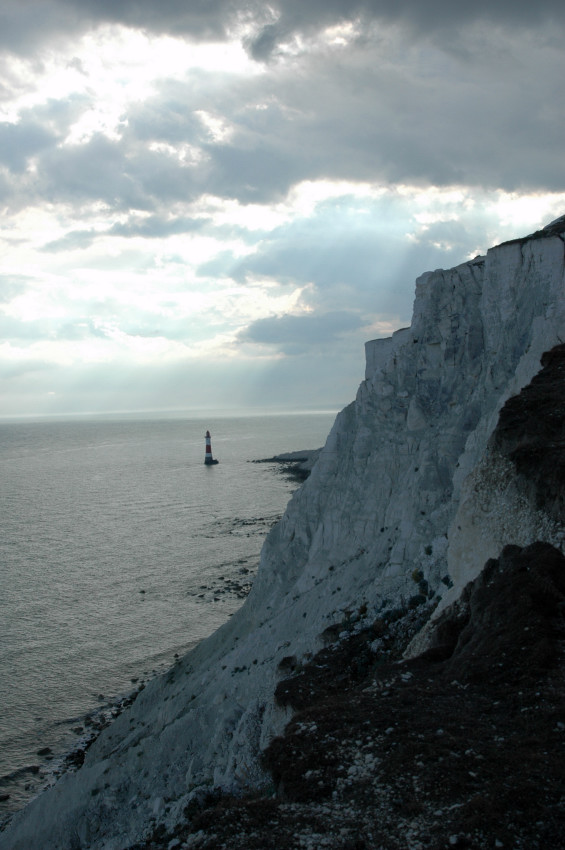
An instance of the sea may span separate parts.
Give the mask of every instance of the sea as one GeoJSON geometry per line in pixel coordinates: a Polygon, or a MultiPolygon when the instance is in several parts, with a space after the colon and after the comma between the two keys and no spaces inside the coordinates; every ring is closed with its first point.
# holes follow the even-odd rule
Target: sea
{"type": "Polygon", "coordinates": [[[336,415],[331,412],[256,416],[89,417],[0,422],[0,825],[66,769],[68,753],[78,752],[139,688],[225,622],[242,604],[252,584],[265,536],[279,519],[298,483],[283,472],[280,463],[254,463],[281,453],[322,447],[336,415]],[[215,465],[204,465],[205,433],[209,428],[215,465]]]}

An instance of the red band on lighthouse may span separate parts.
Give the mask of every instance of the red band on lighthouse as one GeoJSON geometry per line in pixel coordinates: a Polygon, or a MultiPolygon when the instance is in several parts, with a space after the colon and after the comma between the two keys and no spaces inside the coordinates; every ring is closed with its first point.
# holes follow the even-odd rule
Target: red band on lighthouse
{"type": "Polygon", "coordinates": [[[209,431],[206,431],[205,440],[205,464],[209,465],[217,462],[213,460],[211,445],[211,436],[209,431]]]}

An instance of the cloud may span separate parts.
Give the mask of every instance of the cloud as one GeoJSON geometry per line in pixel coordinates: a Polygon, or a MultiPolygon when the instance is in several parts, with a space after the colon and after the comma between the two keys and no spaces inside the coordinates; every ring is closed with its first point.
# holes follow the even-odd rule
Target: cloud
{"type": "Polygon", "coordinates": [[[277,411],[338,409],[350,400],[360,380],[358,364],[348,361],[344,366],[342,353],[329,351],[322,357],[312,350],[308,356],[288,358],[274,362],[261,358],[229,361],[203,361],[195,365],[188,359],[172,363],[154,362],[140,365],[117,359],[108,363],[86,364],[78,362],[63,368],[58,365],[29,357],[15,363],[0,362],[0,396],[6,401],[2,415],[58,415],[72,413],[181,410],[236,410],[248,414],[250,410],[277,411]]]}
{"type": "MultiPolygon", "coordinates": [[[[540,187],[559,190],[564,187],[565,173],[562,167],[562,114],[559,108],[563,55],[561,46],[541,45],[527,32],[516,43],[504,32],[484,36],[473,65],[430,46],[426,51],[396,42],[381,47],[376,42],[346,49],[339,64],[331,54],[302,56],[299,76],[293,63],[257,78],[226,81],[220,88],[205,86],[200,90],[184,85],[185,122],[176,114],[170,142],[176,144],[178,136],[201,152],[201,160],[191,168],[162,154],[141,152],[134,125],[123,145],[128,157],[124,165],[130,178],[150,197],[172,200],[194,196],[204,190],[219,197],[234,197],[244,203],[282,200],[291,186],[304,180],[337,179],[393,183],[470,184],[507,189],[540,187]],[[205,96],[211,109],[233,127],[230,138],[221,143],[210,143],[193,124],[193,110],[205,96]]],[[[155,122],[153,132],[161,136],[166,126],[155,122]]]]}
{"type": "Polygon", "coordinates": [[[94,230],[73,230],[58,239],[49,242],[43,245],[40,250],[51,253],[63,252],[84,249],[90,246],[95,240],[99,234],[94,230]]]}
{"type": "Polygon", "coordinates": [[[183,216],[169,217],[162,215],[156,214],[141,218],[131,216],[125,221],[115,223],[105,230],[71,230],[62,237],[44,244],[40,250],[51,253],[57,253],[85,249],[89,247],[98,239],[109,237],[160,239],[170,236],[192,233],[201,230],[207,223],[205,218],[191,218],[183,216]]]}
{"type": "Polygon", "coordinates": [[[348,310],[365,317],[365,324],[384,318],[406,324],[411,316],[414,279],[425,270],[456,265],[473,249],[485,250],[489,243],[485,221],[493,228],[494,216],[488,217],[485,211],[486,202],[474,213],[471,192],[440,193],[427,199],[427,214],[432,220],[424,225],[418,223],[419,203],[417,190],[405,195],[391,189],[386,193],[368,197],[347,195],[322,201],[307,217],[295,216],[293,220],[261,236],[255,251],[242,258],[218,256],[210,263],[199,267],[199,275],[228,274],[240,283],[264,279],[302,288],[300,303],[303,309],[320,313],[348,310]]]}
{"type": "Polygon", "coordinates": [[[482,33],[462,32],[469,52],[448,52],[438,45],[408,43],[399,32],[367,33],[363,42],[351,42],[333,50],[324,45],[256,75],[192,72],[174,80],[158,79],[144,97],[123,103],[116,126],[107,131],[97,130],[81,144],[61,143],[77,120],[100,107],[92,90],[28,108],[17,123],[0,125],[5,166],[5,200],[15,208],[35,203],[40,196],[51,203],[104,204],[113,211],[143,210],[163,219],[170,206],[195,200],[204,194],[237,199],[241,204],[282,202],[293,186],[305,180],[349,180],[388,184],[468,185],[508,190],[560,190],[565,187],[565,171],[562,167],[562,123],[560,82],[563,70],[563,46],[527,30],[517,35],[495,29],[482,33]],[[203,107],[230,131],[220,139],[213,139],[199,116],[203,107]]]}
{"type": "Polygon", "coordinates": [[[358,25],[358,39],[364,38],[372,22],[401,24],[414,35],[427,35],[437,33],[445,37],[477,21],[519,28],[535,27],[550,20],[562,27],[562,9],[558,0],[543,0],[535,7],[523,0],[516,2],[509,0],[493,3],[489,0],[479,0],[473,3],[457,3],[450,0],[329,0],[316,0],[306,3],[301,0],[285,0],[274,7],[278,14],[276,21],[266,23],[249,41],[250,52],[257,60],[268,60],[280,47],[300,34],[309,35],[324,28],[355,21],[358,25]]]}
{"type": "Polygon", "coordinates": [[[29,158],[53,146],[56,141],[56,136],[38,123],[32,122],[23,122],[18,124],[0,124],[0,165],[3,165],[12,172],[23,172],[26,168],[29,158]]]}
{"type": "Polygon", "coordinates": [[[200,0],[188,3],[184,0],[162,0],[158,4],[151,0],[32,0],[24,4],[16,0],[4,0],[0,17],[0,45],[11,52],[30,53],[46,41],[76,36],[98,26],[117,24],[157,34],[169,34],[204,41],[223,41],[238,31],[246,33],[250,51],[255,58],[263,61],[298,35],[307,36],[322,29],[348,22],[362,20],[362,31],[373,21],[399,23],[417,33],[456,31],[477,20],[517,27],[533,27],[549,19],[560,24],[562,20],[561,3],[556,0],[542,0],[534,5],[523,0],[476,1],[472,3],[455,3],[450,0],[308,0],[279,0],[268,5],[256,0],[200,0]]]}
{"type": "Polygon", "coordinates": [[[24,275],[18,275],[0,274],[0,303],[8,303],[25,291],[31,279],[24,275]]]}
{"type": "Polygon", "coordinates": [[[344,311],[340,312],[321,313],[310,315],[285,315],[262,318],[250,324],[239,336],[239,341],[273,346],[287,355],[302,354],[309,349],[329,346],[342,334],[358,329],[363,323],[359,315],[344,311]]]}
{"type": "Polygon", "coordinates": [[[97,405],[174,406],[176,380],[189,401],[213,402],[212,384],[225,400],[309,402],[314,382],[320,400],[348,400],[362,374],[363,341],[410,321],[415,276],[427,269],[451,266],[499,241],[531,230],[562,213],[565,184],[562,150],[563,22],[560,3],[543,0],[534,7],[522,0],[461,4],[439,0],[275,0],[267,5],[257,0],[162,0],[5,0],[0,11],[0,63],[0,195],[3,205],[0,313],[4,343],[0,365],[27,376],[20,390],[49,404],[91,409],[97,405]],[[45,363],[40,381],[32,364],[45,363]]]}
{"type": "Polygon", "coordinates": [[[139,220],[131,220],[113,225],[109,232],[110,235],[130,237],[159,238],[175,235],[189,233],[201,230],[206,225],[207,220],[203,218],[173,217],[167,218],[162,215],[155,215],[139,220]]]}
{"type": "Polygon", "coordinates": [[[209,0],[187,3],[183,0],[161,0],[158,5],[151,0],[75,0],[33,0],[23,3],[18,0],[3,0],[0,16],[0,46],[14,53],[29,54],[47,40],[60,40],[74,36],[101,25],[117,24],[158,33],[188,34],[201,39],[222,39],[226,37],[226,26],[237,13],[237,7],[228,0],[209,0]]]}
{"type": "Polygon", "coordinates": [[[182,195],[179,178],[183,176],[165,162],[157,162],[150,152],[140,155],[142,163],[133,151],[131,161],[123,145],[99,133],[92,137],[88,143],[65,148],[59,148],[47,155],[42,162],[43,194],[51,200],[81,203],[103,202],[113,209],[127,210],[131,209],[152,210],[155,205],[153,194],[156,190],[164,200],[171,192],[176,196],[182,195]]]}

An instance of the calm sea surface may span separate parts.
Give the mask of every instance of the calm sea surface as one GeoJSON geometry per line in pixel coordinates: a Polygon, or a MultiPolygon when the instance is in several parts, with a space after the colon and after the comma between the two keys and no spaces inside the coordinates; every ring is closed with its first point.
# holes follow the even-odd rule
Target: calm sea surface
{"type": "Polygon", "coordinates": [[[335,418],[335,413],[239,418],[196,419],[52,421],[0,424],[0,817],[19,807],[57,772],[62,754],[90,731],[84,717],[108,715],[115,702],[222,624],[240,606],[254,575],[265,534],[281,515],[296,485],[278,471],[277,465],[250,463],[277,453],[322,446],[335,418]],[[204,466],[205,429],[211,430],[213,452],[220,464],[204,466]]]}

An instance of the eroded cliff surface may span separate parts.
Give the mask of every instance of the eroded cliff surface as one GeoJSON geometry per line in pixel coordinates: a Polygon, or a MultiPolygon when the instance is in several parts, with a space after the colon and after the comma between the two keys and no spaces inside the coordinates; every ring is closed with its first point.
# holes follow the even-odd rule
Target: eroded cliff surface
{"type": "Polygon", "coordinates": [[[457,604],[444,611],[432,635],[433,648],[413,660],[398,662],[403,642],[417,622],[414,612],[393,622],[382,616],[357,633],[354,628],[277,686],[277,699],[296,711],[284,734],[271,742],[265,753],[274,784],[263,793],[239,797],[211,792],[171,834],[157,834],[134,850],[166,850],[175,839],[183,850],[262,850],[270,846],[282,850],[376,850],[444,850],[449,847],[481,850],[498,847],[519,850],[564,849],[565,821],[563,759],[565,752],[565,557],[547,542],[524,547],[508,546],[466,588],[457,604]]]}
{"type": "Polygon", "coordinates": [[[215,785],[234,791],[259,784],[266,778],[258,755],[289,720],[291,709],[275,703],[275,687],[293,665],[305,663],[343,623],[371,623],[378,612],[436,602],[439,594],[452,599],[506,543],[526,545],[536,538],[560,544],[555,496],[541,504],[520,491],[508,511],[503,510],[515,494],[503,486],[511,461],[490,441],[503,404],[527,385],[539,370],[542,353],[565,341],[564,222],[560,221],[535,236],[503,245],[452,270],[427,273],[417,281],[413,323],[388,339],[366,344],[367,373],[354,402],[339,415],[311,475],[290,502],[284,518],[269,534],[262,553],[260,570],[249,598],[232,620],[148,687],[89,750],[84,766],[35,800],[0,838],[0,848],[99,848],[123,850],[152,830],[156,823],[173,824],[198,790],[215,785]],[[483,499],[490,494],[495,481],[497,503],[485,511],[483,499]],[[490,531],[483,533],[484,518],[490,516],[490,531]]]}

